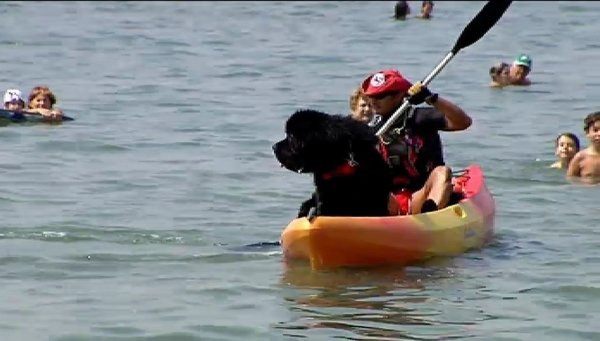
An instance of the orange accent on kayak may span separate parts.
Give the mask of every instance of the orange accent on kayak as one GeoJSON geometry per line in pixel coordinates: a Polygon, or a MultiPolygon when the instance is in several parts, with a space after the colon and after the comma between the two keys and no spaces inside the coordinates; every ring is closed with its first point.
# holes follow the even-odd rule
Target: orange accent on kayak
{"type": "Polygon", "coordinates": [[[305,217],[292,220],[281,234],[281,243],[285,260],[301,259],[310,261],[312,268],[317,269],[345,266],[404,265],[422,261],[435,256],[453,256],[474,248],[481,248],[492,238],[495,212],[495,202],[485,184],[481,168],[477,165],[470,165],[463,175],[453,178],[454,188],[463,192],[464,198],[458,203],[437,211],[421,214],[402,216],[368,217],[336,217],[320,216],[309,222],[305,217]]]}

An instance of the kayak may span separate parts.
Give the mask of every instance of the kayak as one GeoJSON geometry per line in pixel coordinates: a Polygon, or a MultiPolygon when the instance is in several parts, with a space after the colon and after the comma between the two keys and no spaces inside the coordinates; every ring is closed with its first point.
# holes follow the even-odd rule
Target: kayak
{"type": "MultiPolygon", "coordinates": [[[[42,122],[42,116],[36,113],[31,113],[24,111],[18,112],[4,109],[0,109],[0,119],[9,121],[14,123],[33,122],[42,122]]],[[[74,119],[68,116],[63,116],[61,121],[73,121],[74,119]]]]}
{"type": "Polygon", "coordinates": [[[433,257],[458,255],[468,250],[482,247],[491,240],[494,231],[495,201],[486,186],[482,170],[479,165],[472,164],[452,179],[455,192],[462,194],[462,198],[457,203],[436,211],[414,215],[371,217],[346,217],[318,216],[311,222],[305,217],[292,220],[282,233],[280,240],[285,261],[304,260],[309,261],[313,269],[341,267],[392,265],[407,265],[424,261],[433,257]]]}

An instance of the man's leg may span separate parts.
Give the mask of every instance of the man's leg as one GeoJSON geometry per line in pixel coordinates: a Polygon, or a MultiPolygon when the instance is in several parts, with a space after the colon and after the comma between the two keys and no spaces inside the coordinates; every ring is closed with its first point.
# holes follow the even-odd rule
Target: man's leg
{"type": "MultiPolygon", "coordinates": [[[[432,170],[424,186],[419,190],[413,193],[411,201],[411,213],[414,214],[420,213],[424,203],[429,199],[430,199],[434,202],[438,209],[446,207],[453,189],[452,182],[451,184],[452,176],[451,169],[446,166],[438,166],[432,170]]],[[[427,203],[426,206],[430,206],[427,203]]]]}

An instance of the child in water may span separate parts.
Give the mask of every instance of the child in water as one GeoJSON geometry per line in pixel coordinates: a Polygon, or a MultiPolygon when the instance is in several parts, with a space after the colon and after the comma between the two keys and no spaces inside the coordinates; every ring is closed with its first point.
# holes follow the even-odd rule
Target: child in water
{"type": "Polygon", "coordinates": [[[575,134],[569,133],[562,133],[555,139],[555,155],[557,156],[558,160],[550,166],[551,168],[566,169],[568,168],[570,162],[573,158],[580,148],[580,144],[579,140],[575,134]]]}
{"type": "Polygon", "coordinates": [[[34,112],[38,113],[43,116],[46,121],[62,121],[63,112],[62,109],[57,108],[53,107],[56,102],[56,98],[53,92],[46,86],[37,86],[32,89],[28,99],[28,112],[34,112]]]}
{"type": "Polygon", "coordinates": [[[432,17],[431,14],[433,7],[434,6],[433,1],[423,1],[422,4],[421,9],[421,13],[419,17],[418,15],[418,18],[425,19],[429,19],[432,17]]]}
{"type": "Polygon", "coordinates": [[[567,172],[567,176],[572,177],[579,177],[586,182],[595,183],[600,183],[600,111],[589,114],[584,120],[584,130],[589,141],[590,145],[586,148],[578,152],[573,158],[569,165],[567,172]]]}
{"type": "Polygon", "coordinates": [[[5,110],[9,110],[18,112],[23,110],[25,106],[25,103],[22,97],[21,91],[17,89],[7,89],[4,95],[3,101],[5,110]]]}
{"type": "Polygon", "coordinates": [[[490,76],[492,80],[490,84],[491,87],[499,87],[504,86],[510,84],[509,73],[510,66],[506,63],[502,62],[491,67],[489,71],[490,76]]]}

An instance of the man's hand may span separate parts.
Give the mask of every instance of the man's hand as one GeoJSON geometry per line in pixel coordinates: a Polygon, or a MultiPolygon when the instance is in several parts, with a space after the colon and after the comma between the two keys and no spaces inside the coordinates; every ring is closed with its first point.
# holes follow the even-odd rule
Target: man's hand
{"type": "Polygon", "coordinates": [[[409,88],[408,93],[410,96],[408,100],[411,104],[416,105],[426,102],[431,105],[437,100],[438,94],[432,94],[430,90],[425,86],[423,86],[421,82],[417,82],[409,88]]]}

